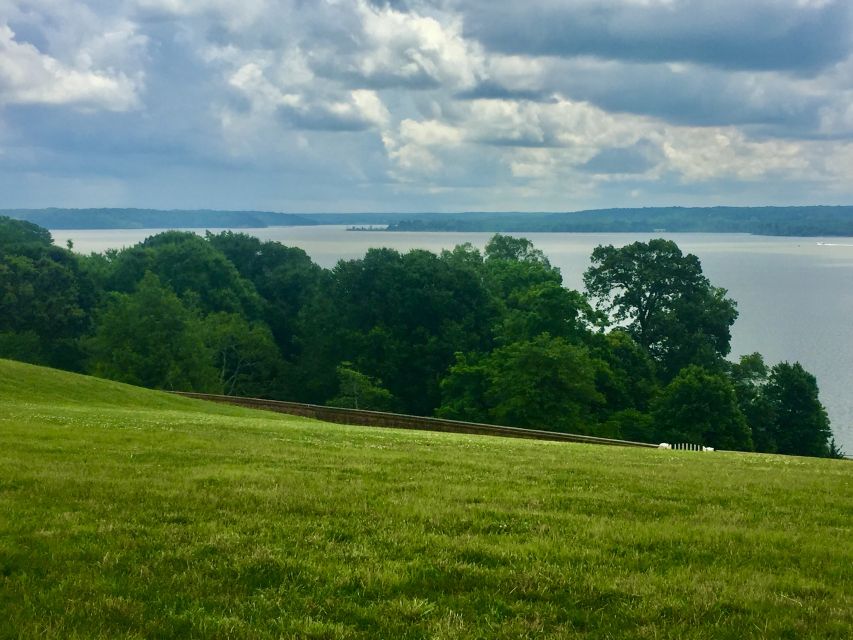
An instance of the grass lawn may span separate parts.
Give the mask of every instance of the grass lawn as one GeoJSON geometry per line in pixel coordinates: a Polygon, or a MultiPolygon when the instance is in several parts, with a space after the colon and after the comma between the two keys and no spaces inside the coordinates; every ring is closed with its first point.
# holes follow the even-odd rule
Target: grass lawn
{"type": "Polygon", "coordinates": [[[851,638],[853,628],[853,463],[763,455],[660,451],[342,426],[185,399],[86,377],[0,360],[0,638],[851,638]]]}

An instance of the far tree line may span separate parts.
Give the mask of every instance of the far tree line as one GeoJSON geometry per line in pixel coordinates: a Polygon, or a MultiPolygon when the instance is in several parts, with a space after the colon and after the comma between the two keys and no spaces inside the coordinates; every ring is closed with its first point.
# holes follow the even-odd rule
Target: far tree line
{"type": "Polygon", "coordinates": [[[481,252],[467,243],[437,254],[422,250],[370,249],[362,259],[342,260],[331,270],[315,265],[303,250],[229,231],[204,236],[168,230],[132,247],[84,256],[54,245],[49,231],[27,222],[0,217],[0,356],[82,372],[147,387],[283,399],[655,442],[688,442],[723,449],[817,456],[838,456],[815,378],[798,363],[767,364],[758,353],[729,361],[731,329],[737,317],[736,303],[704,276],[699,259],[664,239],[594,249],[583,292],[564,288],[560,271],[529,240],[496,234],[481,252]]]}

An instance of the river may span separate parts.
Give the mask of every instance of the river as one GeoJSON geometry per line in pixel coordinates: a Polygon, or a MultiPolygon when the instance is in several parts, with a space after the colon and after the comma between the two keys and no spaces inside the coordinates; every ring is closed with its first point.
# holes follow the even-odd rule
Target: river
{"type": "MultiPolygon", "coordinates": [[[[781,361],[798,361],[818,378],[822,400],[828,410],[836,440],[848,454],[853,454],[853,247],[853,238],[810,238],[757,236],[738,234],[653,233],[519,233],[532,240],[562,272],[567,287],[582,289],[582,274],[588,266],[590,253],[597,244],[621,245],[658,236],[674,240],[685,251],[699,256],[706,274],[714,285],[724,287],[738,304],[739,317],[733,328],[732,357],[759,351],[769,364],[781,361]]],[[[482,249],[492,233],[348,231],[342,226],[314,226],[310,227],[274,227],[239,231],[304,249],[320,266],[331,267],[340,259],[360,258],[368,248],[383,246],[405,251],[416,247],[436,252],[466,242],[482,249]]],[[[75,251],[91,252],[132,245],[159,231],[155,230],[51,230],[58,246],[72,238],[75,251]]]]}

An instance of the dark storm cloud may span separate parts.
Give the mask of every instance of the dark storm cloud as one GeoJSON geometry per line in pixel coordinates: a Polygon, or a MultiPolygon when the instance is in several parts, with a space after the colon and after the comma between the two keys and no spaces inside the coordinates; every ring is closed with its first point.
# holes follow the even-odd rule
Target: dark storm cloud
{"type": "Polygon", "coordinates": [[[698,67],[674,70],[667,65],[613,63],[605,65],[569,65],[555,70],[550,79],[551,84],[575,99],[587,100],[608,111],[634,113],[656,117],[675,124],[704,126],[755,125],[783,128],[791,135],[805,134],[817,124],[820,111],[833,97],[817,95],[811,90],[805,89],[777,74],[753,74],[698,67]]]}
{"type": "Polygon", "coordinates": [[[673,124],[691,126],[742,126],[762,131],[764,135],[780,134],[791,137],[813,138],[823,112],[837,105],[840,97],[831,91],[819,91],[795,78],[772,72],[729,71],[703,66],[604,61],[585,59],[549,59],[542,64],[545,69],[536,88],[520,90],[503,86],[499,79],[491,78],[466,91],[454,95],[459,100],[486,99],[524,100],[538,102],[552,102],[556,93],[574,100],[587,101],[609,112],[637,114],[657,118],[673,124]]]}
{"type": "Polygon", "coordinates": [[[648,2],[529,0],[522,2],[496,2],[489,0],[468,0],[454,4],[465,16],[466,35],[476,38],[492,51],[530,55],[577,56],[588,55],[608,59],[654,62],[679,61],[706,64],[728,69],[777,70],[805,73],[826,67],[848,57],[851,45],[851,3],[847,0],[808,3],[774,0],[695,0],[648,2]]]}

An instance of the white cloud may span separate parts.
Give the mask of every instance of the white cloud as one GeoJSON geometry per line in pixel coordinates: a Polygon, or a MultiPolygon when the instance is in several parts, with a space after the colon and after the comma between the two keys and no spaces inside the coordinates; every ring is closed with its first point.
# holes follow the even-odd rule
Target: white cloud
{"type": "Polygon", "coordinates": [[[375,91],[361,89],[352,91],[350,94],[354,108],[366,122],[369,122],[379,127],[386,126],[390,120],[390,113],[375,91]]]}
{"type": "Polygon", "coordinates": [[[501,86],[511,91],[522,91],[537,90],[542,88],[546,80],[547,64],[543,59],[517,55],[492,54],[486,58],[485,64],[487,69],[486,74],[489,79],[496,82],[501,86]]]}
{"type": "Polygon", "coordinates": [[[725,178],[748,181],[764,178],[772,174],[795,175],[800,179],[807,176],[811,169],[809,160],[803,144],[783,140],[753,141],[746,138],[743,133],[734,128],[674,128],[664,132],[663,150],[669,167],[682,175],[685,181],[696,182],[725,178]]]}
{"type": "Polygon", "coordinates": [[[370,82],[388,86],[439,87],[450,91],[473,87],[485,71],[482,51],[476,43],[465,40],[462,34],[462,23],[458,18],[445,16],[443,22],[436,17],[398,11],[390,7],[379,8],[361,0],[357,4],[357,12],[362,28],[357,37],[357,48],[342,58],[334,51],[326,53],[335,58],[335,62],[325,61],[326,68],[337,67],[332,73],[341,72],[370,82]]]}
{"type": "Polygon", "coordinates": [[[470,138],[488,143],[499,143],[535,146],[546,142],[546,136],[540,114],[548,107],[533,103],[508,100],[476,100],[471,103],[467,130],[470,138]]]}
{"type": "Polygon", "coordinates": [[[299,107],[303,101],[300,93],[288,92],[271,81],[265,73],[265,65],[261,61],[246,63],[236,70],[229,78],[229,84],[245,96],[250,102],[254,111],[265,112],[272,112],[281,106],[299,107]]]}
{"type": "MultiPolygon", "coordinates": [[[[292,172],[266,184],[271,201],[298,190],[318,204],[337,185],[340,199],[373,197],[378,206],[404,207],[415,198],[438,198],[449,208],[561,207],[629,201],[634,196],[652,199],[668,185],[675,194],[733,184],[762,202],[775,184],[807,183],[814,193],[850,194],[853,112],[853,57],[839,57],[836,46],[811,46],[812,62],[765,63],[765,48],[737,35],[747,27],[726,22],[730,14],[709,4],[668,0],[610,0],[604,3],[531,0],[541,13],[510,2],[435,0],[392,2],[355,0],[0,0],[0,105],[52,104],[54,110],[18,109],[8,114],[3,146],[18,155],[34,149],[32,158],[51,157],[64,167],[75,166],[73,153],[89,152],[90,133],[97,129],[103,157],[89,165],[120,169],[140,144],[157,161],[179,157],[202,176],[216,162],[258,171],[292,172]],[[714,22],[697,30],[726,36],[711,47],[682,35],[678,28],[695,7],[714,22]],[[590,35],[577,20],[592,20],[602,12],[616,30],[603,45],[594,37],[576,47],[562,36],[564,25],[581,40],[590,35]],[[643,35],[658,32],[675,57],[657,54],[658,42],[643,35]],[[120,118],[104,118],[105,127],[89,113],[100,110],[127,112],[120,118]],[[558,38],[544,49],[530,36],[550,33],[558,38]],[[635,57],[622,35],[644,50],[635,57]],[[753,56],[747,65],[738,62],[741,55],[753,56]]],[[[835,4],[821,0],[760,1],[759,8],[772,14],[771,26],[797,30],[813,15],[804,9],[835,4]]],[[[757,19],[745,4],[738,15],[757,19]]]]}
{"type": "MultiPolygon", "coordinates": [[[[17,42],[13,31],[5,24],[0,26],[0,102],[8,104],[70,104],[88,108],[123,111],[136,107],[139,103],[138,91],[142,81],[141,73],[131,77],[120,71],[92,68],[101,51],[97,48],[79,52],[75,66],[68,65],[47,54],[40,52],[33,44],[17,42]]],[[[101,45],[108,48],[109,40],[108,33],[101,45]]]]}
{"type": "MultiPolygon", "coordinates": [[[[385,126],[390,119],[390,113],[376,92],[371,90],[361,89],[326,92],[319,91],[304,77],[290,83],[292,77],[282,71],[288,62],[265,60],[259,55],[256,62],[246,62],[228,77],[229,85],[249,101],[252,113],[261,127],[276,128],[275,118],[297,129],[354,130],[385,126]]],[[[236,113],[232,113],[230,119],[240,116],[236,113]]]]}
{"type": "Polygon", "coordinates": [[[460,143],[463,137],[462,132],[454,127],[436,120],[420,121],[405,119],[400,124],[400,136],[404,143],[422,146],[454,146],[460,143]]]}
{"type": "MultiPolygon", "coordinates": [[[[398,148],[391,147],[389,151],[390,158],[396,162],[399,168],[409,175],[413,174],[433,174],[437,172],[442,168],[442,164],[439,158],[431,151],[427,148],[415,145],[404,145],[398,148]]],[[[401,181],[408,182],[410,178],[404,177],[401,181]]]]}
{"type": "Polygon", "coordinates": [[[416,121],[411,119],[404,119],[399,126],[399,131],[397,135],[389,131],[383,132],[383,141],[391,159],[405,172],[430,174],[438,172],[443,166],[437,154],[443,150],[455,147],[463,141],[463,135],[460,130],[448,124],[435,120],[416,121]]]}
{"type": "MultiPolygon", "coordinates": [[[[508,177],[519,181],[518,187],[531,180],[554,190],[569,179],[577,183],[600,183],[624,180],[653,182],[668,174],[676,176],[685,184],[725,180],[748,182],[768,180],[815,180],[831,172],[821,166],[830,149],[826,143],[775,139],[753,140],[736,127],[702,127],[674,126],[657,119],[626,114],[610,114],[590,104],[561,99],[548,103],[523,102],[493,99],[470,101],[452,124],[436,120],[403,120],[397,135],[386,135],[385,140],[391,158],[407,176],[420,172],[436,176],[471,156],[495,158],[508,169],[508,177]],[[614,169],[613,173],[590,174],[583,166],[599,153],[635,149],[637,144],[648,151],[648,162],[624,175],[614,169]]],[[[838,179],[847,171],[837,169],[838,179]]]]}
{"type": "Polygon", "coordinates": [[[514,177],[525,179],[542,179],[553,177],[559,167],[557,155],[553,150],[543,149],[523,149],[514,154],[509,161],[511,172],[514,177]]]}

